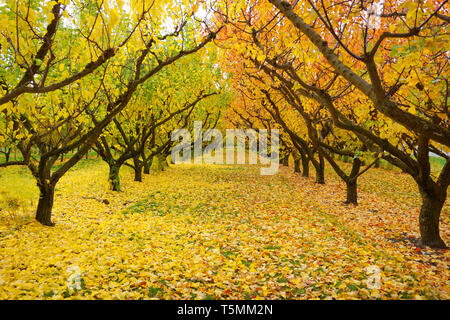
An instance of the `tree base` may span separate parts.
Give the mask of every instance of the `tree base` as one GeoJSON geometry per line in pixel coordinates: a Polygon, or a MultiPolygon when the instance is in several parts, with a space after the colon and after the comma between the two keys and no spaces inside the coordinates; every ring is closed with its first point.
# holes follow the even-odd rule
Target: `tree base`
{"type": "Polygon", "coordinates": [[[421,240],[422,244],[429,247],[433,249],[447,249],[449,248],[441,238],[437,239],[430,240],[424,239],[422,238],[421,240]]]}
{"type": "Polygon", "coordinates": [[[42,219],[42,220],[38,217],[36,217],[36,220],[43,225],[52,227],[55,226],[55,222],[54,224],[51,220],[46,219],[42,219]]]}

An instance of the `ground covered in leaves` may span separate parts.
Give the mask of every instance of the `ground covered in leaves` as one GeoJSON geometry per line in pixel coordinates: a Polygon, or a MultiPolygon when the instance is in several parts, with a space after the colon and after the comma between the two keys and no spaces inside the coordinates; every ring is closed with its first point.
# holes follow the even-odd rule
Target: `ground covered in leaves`
{"type": "MultiPolygon", "coordinates": [[[[393,171],[374,169],[361,178],[359,206],[344,205],[345,187],[334,177],[329,178],[326,185],[316,185],[313,178],[303,178],[284,166],[276,176],[261,176],[256,166],[173,166],[167,171],[145,175],[142,183],[132,181],[131,171],[122,172],[123,191],[118,193],[107,191],[105,166],[92,159],[88,164],[68,173],[57,186],[54,214],[55,227],[44,227],[33,220],[32,213],[17,213],[12,221],[4,212],[0,212],[0,299],[60,299],[64,298],[95,299],[331,299],[450,299],[449,254],[446,250],[433,250],[421,247],[417,241],[419,200],[415,186],[406,175],[393,171]],[[373,264],[381,269],[381,290],[367,288],[368,275],[366,268],[373,264]],[[67,288],[67,280],[74,267],[81,271],[81,290],[67,288]]],[[[0,172],[1,185],[16,184],[10,190],[18,187],[14,177],[21,177],[20,188],[25,196],[28,189],[30,196],[25,201],[36,203],[33,180],[24,178],[24,168],[7,168],[0,172]]],[[[446,244],[450,243],[449,201],[442,213],[441,232],[446,244]]]]}

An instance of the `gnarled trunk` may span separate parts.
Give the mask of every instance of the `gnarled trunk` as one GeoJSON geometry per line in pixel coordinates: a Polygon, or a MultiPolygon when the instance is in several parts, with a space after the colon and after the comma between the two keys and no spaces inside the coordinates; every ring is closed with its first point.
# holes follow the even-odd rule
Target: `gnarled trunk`
{"type": "Polygon", "coordinates": [[[119,174],[120,170],[120,166],[110,164],[109,167],[109,179],[110,189],[113,191],[120,191],[120,179],[119,174]]]}
{"type": "Polygon", "coordinates": [[[40,191],[40,195],[36,213],[36,220],[42,224],[48,226],[54,226],[54,224],[51,220],[51,216],[54,199],[54,190],[55,186],[45,182],[42,183],[44,184],[39,186],[40,191]]]}
{"type": "Polygon", "coordinates": [[[446,196],[446,190],[438,194],[435,192],[428,192],[419,187],[420,192],[422,197],[422,204],[419,217],[420,231],[422,243],[433,248],[446,248],[445,242],[441,239],[439,231],[439,220],[441,211],[445,202],[446,196]]]}

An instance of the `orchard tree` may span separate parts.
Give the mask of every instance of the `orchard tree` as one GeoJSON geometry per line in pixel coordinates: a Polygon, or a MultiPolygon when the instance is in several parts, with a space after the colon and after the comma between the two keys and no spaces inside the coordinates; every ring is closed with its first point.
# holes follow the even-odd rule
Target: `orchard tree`
{"type": "MultiPolygon", "coordinates": [[[[344,31],[336,32],[340,13],[347,11],[351,18],[351,13],[359,9],[344,5],[334,6],[321,2],[321,10],[311,0],[307,4],[317,15],[319,23],[314,27],[305,22],[288,3],[277,0],[269,0],[314,46],[321,54],[335,73],[342,77],[370,100],[376,110],[394,122],[404,127],[411,138],[412,155],[396,148],[391,162],[410,174],[418,185],[423,201],[419,219],[421,236],[423,243],[432,247],[446,247],[439,234],[439,217],[446,198],[448,186],[450,182],[450,159],[443,153],[446,162],[439,176],[434,180],[431,174],[429,155],[430,150],[448,149],[450,142],[448,99],[448,68],[444,68],[448,59],[446,50],[448,27],[446,0],[439,3],[428,2],[422,3],[406,2],[401,5],[386,5],[383,11],[390,13],[380,18],[378,30],[367,25],[362,30],[362,41],[356,41],[358,17],[351,19],[344,31]],[[342,58],[327,45],[333,39],[341,49],[342,58]],[[361,76],[361,69],[366,70],[368,77],[361,76]],[[328,38],[319,34],[318,29],[328,34],[328,38]],[[348,36],[346,41],[344,36],[353,33],[355,38],[348,36]]],[[[385,140],[378,141],[365,132],[363,136],[384,151],[385,140]]],[[[330,111],[334,111],[329,101],[327,105],[330,111]]]]}
{"type": "Polygon", "coordinates": [[[233,48],[271,69],[281,83],[285,78],[294,83],[293,90],[297,96],[314,100],[328,111],[336,127],[353,133],[370,151],[382,154],[383,158],[412,176],[418,185],[423,201],[419,219],[422,242],[432,247],[446,247],[439,234],[439,219],[450,181],[450,164],[447,154],[450,143],[450,132],[448,128],[448,81],[447,54],[448,12],[447,1],[416,3],[412,1],[385,4],[383,11],[379,16],[369,15],[364,5],[351,1],[344,1],[337,4],[330,1],[297,1],[293,3],[277,0],[244,2],[220,2],[215,4],[218,20],[228,23],[225,39],[235,39],[233,48]],[[432,177],[429,156],[430,151],[442,156],[446,162],[438,177],[432,177]],[[376,123],[369,121],[370,113],[376,113],[376,123]],[[347,110],[352,107],[356,110],[356,120],[347,110]],[[345,98],[341,98],[341,92],[352,91],[345,98]]]}
{"type": "MultiPolygon", "coordinates": [[[[13,140],[22,154],[24,164],[28,166],[38,185],[40,194],[36,215],[36,219],[44,225],[53,225],[51,218],[55,187],[60,178],[84,156],[97,140],[101,133],[128,104],[140,86],[163,69],[183,57],[198,51],[215,38],[217,31],[198,33],[190,37],[190,41],[182,42],[177,46],[173,46],[172,38],[180,36],[180,31],[186,24],[186,20],[191,19],[193,24],[198,23],[191,18],[193,9],[176,4],[151,1],[135,1],[128,12],[124,11],[117,18],[111,11],[108,17],[117,23],[114,27],[106,28],[98,35],[98,43],[110,42],[112,48],[114,41],[123,42],[121,34],[129,32],[116,20],[131,19],[131,25],[138,25],[137,30],[130,35],[123,49],[101,67],[70,86],[54,91],[38,94],[22,94],[14,101],[7,102],[2,122],[11,124],[7,132],[14,134],[13,140]],[[161,29],[162,21],[167,21],[167,12],[171,13],[174,26],[172,32],[161,29]],[[57,169],[52,166],[61,155],[73,152],[57,169]],[[96,122],[92,121],[92,114],[96,114],[96,122]],[[120,79],[120,86],[115,79],[120,79]]],[[[59,71],[62,77],[73,61],[68,61],[59,71]]]]}
{"type": "MultiPolygon", "coordinates": [[[[293,89],[295,84],[278,75],[277,79],[282,80],[280,86],[272,86],[272,93],[265,89],[260,89],[264,94],[269,104],[273,109],[265,108],[279,124],[280,123],[286,131],[290,132],[293,139],[305,145],[306,143],[291,129],[282,118],[278,104],[274,102],[273,94],[281,96],[280,100],[292,106],[298,113],[303,121],[307,131],[307,136],[313,147],[319,154],[319,163],[313,162],[316,168],[316,176],[319,183],[324,182],[324,170],[323,157],[328,161],[338,176],[345,182],[347,189],[347,196],[346,203],[357,204],[357,179],[378,162],[378,154],[371,158],[375,158],[364,170],[360,170],[363,164],[362,157],[367,148],[364,144],[359,143],[355,137],[335,129],[329,116],[322,106],[313,100],[300,99],[293,89]],[[346,173],[344,169],[334,159],[333,154],[335,154],[352,158],[352,166],[350,172],[346,173]],[[313,104],[307,107],[304,103],[313,104]]],[[[273,76],[272,70],[254,60],[258,69],[266,72],[268,76],[273,76]]],[[[258,80],[262,86],[267,82],[261,77],[253,75],[252,78],[258,80]]],[[[309,150],[307,144],[303,149],[309,150]]],[[[350,108],[347,112],[353,112],[350,108]]],[[[352,113],[353,118],[357,117],[352,113]]],[[[275,77],[271,79],[275,82],[275,77]]]]}
{"type": "Polygon", "coordinates": [[[272,129],[276,129],[280,130],[279,137],[279,152],[281,161],[283,165],[287,166],[289,157],[294,148],[289,136],[271,117],[262,107],[261,100],[254,96],[254,92],[250,90],[245,90],[250,87],[237,87],[234,89],[240,93],[235,95],[234,100],[231,104],[225,117],[230,126],[234,128],[251,129],[255,130],[259,134],[258,129],[264,129],[270,133],[272,129]]]}
{"type": "Polygon", "coordinates": [[[54,91],[69,85],[90,74],[114,56],[120,48],[123,48],[143,20],[146,12],[141,12],[141,16],[136,19],[129,19],[120,3],[110,4],[106,1],[86,1],[54,0],[45,2],[34,0],[25,1],[13,0],[7,0],[5,4],[0,6],[0,24],[1,28],[0,43],[0,105],[12,103],[21,95],[27,93],[39,94],[54,91]],[[121,32],[109,33],[120,22],[121,32]]]}
{"type": "Polygon", "coordinates": [[[157,147],[157,142],[161,140],[160,134],[162,130],[159,126],[172,127],[171,123],[184,123],[193,113],[194,108],[202,104],[202,100],[210,97],[206,103],[212,111],[216,99],[212,96],[216,94],[222,80],[222,76],[214,66],[216,55],[214,46],[208,46],[202,53],[194,54],[169,66],[143,84],[137,91],[133,99],[130,103],[130,107],[120,113],[106,129],[96,144],[96,150],[109,166],[109,179],[112,190],[116,191],[120,189],[119,171],[123,164],[133,168],[135,175],[135,181],[142,181],[142,168],[148,174],[154,157],[170,149],[170,134],[163,134],[164,143],[157,147]]]}
{"type": "Polygon", "coordinates": [[[111,130],[105,130],[101,137],[96,143],[96,151],[109,166],[109,180],[112,191],[120,191],[120,185],[119,172],[122,165],[127,164],[128,160],[132,159],[133,163],[131,166],[135,172],[134,181],[142,181],[142,171],[145,161],[162,152],[168,144],[168,142],[156,148],[154,142],[156,139],[158,127],[162,126],[177,115],[183,113],[190,114],[199,101],[208,97],[216,93],[199,93],[195,100],[191,102],[185,102],[177,109],[170,111],[174,106],[168,106],[167,101],[174,101],[168,99],[163,103],[158,112],[144,108],[136,108],[132,103],[128,110],[124,110],[119,116],[114,119],[111,126],[115,127],[111,130]],[[150,149],[150,152],[145,155],[143,160],[144,149],[150,149]]]}

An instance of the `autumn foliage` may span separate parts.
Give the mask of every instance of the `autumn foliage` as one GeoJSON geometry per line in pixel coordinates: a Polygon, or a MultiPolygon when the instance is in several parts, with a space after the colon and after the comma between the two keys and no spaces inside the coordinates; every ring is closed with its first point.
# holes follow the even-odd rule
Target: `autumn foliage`
{"type": "MultiPolygon", "coordinates": [[[[447,0],[436,1],[222,0],[216,1],[82,0],[3,0],[0,5],[0,299],[55,299],[74,298],[97,299],[311,299],[449,299],[447,268],[449,234],[448,187],[450,183],[449,35],[450,8],[447,0]],[[179,129],[194,135],[194,121],[202,121],[203,130],[239,128],[280,132],[278,157],[282,168],[274,176],[259,176],[258,165],[174,164],[170,157],[177,143],[171,135],[179,129]]],[[[251,152],[249,140],[244,151],[251,152]]]]}

